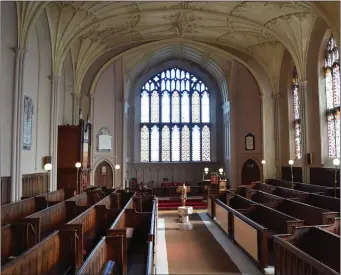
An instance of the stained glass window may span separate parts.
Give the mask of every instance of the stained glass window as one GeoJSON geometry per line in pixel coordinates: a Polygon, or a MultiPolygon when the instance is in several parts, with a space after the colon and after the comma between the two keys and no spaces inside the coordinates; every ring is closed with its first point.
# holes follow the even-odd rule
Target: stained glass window
{"type": "Polygon", "coordinates": [[[325,77],[326,107],[327,125],[328,123],[328,153],[329,157],[340,157],[340,85],[339,52],[335,40],[333,36],[331,36],[328,42],[325,53],[325,63],[324,67],[325,77]]]}
{"type": "Polygon", "coordinates": [[[295,151],[295,158],[299,160],[302,156],[302,152],[301,148],[302,140],[301,123],[300,114],[300,99],[299,94],[298,77],[297,73],[296,68],[294,70],[293,77],[292,92],[293,96],[294,122],[293,120],[294,130],[295,151]]]}
{"type": "Polygon", "coordinates": [[[189,73],[179,68],[172,68],[159,73],[144,84],[141,90],[141,162],[167,162],[209,161],[211,160],[210,151],[210,100],[208,88],[200,79],[189,73]]]}

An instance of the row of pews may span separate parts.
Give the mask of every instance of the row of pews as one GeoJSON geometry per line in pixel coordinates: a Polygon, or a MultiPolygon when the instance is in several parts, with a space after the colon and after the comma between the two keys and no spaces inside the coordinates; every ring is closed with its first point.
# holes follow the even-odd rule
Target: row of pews
{"type": "Polygon", "coordinates": [[[240,186],[235,190],[228,191],[215,198],[208,197],[208,213],[228,236],[257,263],[259,267],[263,269],[271,266],[275,266],[275,274],[340,274],[340,200],[320,194],[319,190],[314,193],[257,182],[246,186],[240,186]]]}
{"type": "MultiPolygon", "coordinates": [[[[6,275],[27,274],[115,274],[119,275],[136,274],[155,274],[154,260],[156,236],[157,202],[154,196],[137,192],[128,192],[121,190],[104,190],[100,188],[94,188],[71,198],[64,197],[65,200],[59,201],[52,200],[54,194],[45,197],[45,201],[40,197],[31,198],[39,207],[33,208],[29,211],[15,211],[9,209],[22,209],[14,206],[21,205],[22,201],[8,205],[4,205],[1,209],[2,213],[9,213],[6,219],[2,220],[1,235],[1,273],[6,275]]],[[[56,190],[62,194],[63,190],[56,190]]],[[[61,195],[58,199],[64,199],[61,195]]]]}
{"type": "Polygon", "coordinates": [[[335,188],[318,185],[309,184],[297,182],[293,182],[284,180],[272,179],[266,179],[265,182],[267,184],[280,187],[283,187],[296,190],[305,192],[316,193],[327,196],[340,198],[340,187],[335,188]]]}

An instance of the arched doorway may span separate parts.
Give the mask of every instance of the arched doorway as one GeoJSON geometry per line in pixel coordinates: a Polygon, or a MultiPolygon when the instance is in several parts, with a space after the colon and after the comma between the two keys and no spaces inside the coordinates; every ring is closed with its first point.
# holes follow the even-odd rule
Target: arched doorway
{"type": "Polygon", "coordinates": [[[247,185],[255,181],[260,181],[260,175],[261,175],[259,166],[258,165],[254,160],[250,159],[249,159],[243,164],[241,173],[242,185],[247,185]]]}
{"type": "Polygon", "coordinates": [[[95,181],[94,179],[95,186],[101,186],[109,188],[113,188],[113,172],[112,168],[108,162],[106,161],[102,161],[97,167],[95,173],[95,181]]]}

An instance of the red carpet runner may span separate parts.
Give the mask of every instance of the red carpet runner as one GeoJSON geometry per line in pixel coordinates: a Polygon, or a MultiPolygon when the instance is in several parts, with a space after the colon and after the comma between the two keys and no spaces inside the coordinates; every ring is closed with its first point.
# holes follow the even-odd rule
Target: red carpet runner
{"type": "MultiPolygon", "coordinates": [[[[172,199],[170,200],[158,200],[158,209],[161,210],[176,210],[180,205],[181,207],[182,203],[180,199],[172,199]]],[[[192,206],[194,210],[195,209],[206,209],[208,204],[201,199],[188,199],[186,202],[186,206],[192,206]]]]}

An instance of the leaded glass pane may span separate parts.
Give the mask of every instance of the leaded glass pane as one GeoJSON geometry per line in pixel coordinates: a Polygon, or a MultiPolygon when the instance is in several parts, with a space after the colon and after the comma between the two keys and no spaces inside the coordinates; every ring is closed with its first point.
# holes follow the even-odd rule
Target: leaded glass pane
{"type": "Polygon", "coordinates": [[[147,126],[143,126],[141,129],[141,149],[140,153],[141,157],[141,162],[149,162],[149,130],[147,126]]]}
{"type": "Polygon", "coordinates": [[[335,127],[334,118],[333,114],[329,114],[328,117],[328,141],[329,157],[334,157],[336,156],[336,152],[335,131],[335,127]]]}
{"type": "Polygon", "coordinates": [[[179,123],[180,121],[180,97],[178,92],[176,91],[174,91],[172,97],[172,122],[175,123],[179,123]]]}
{"type": "Polygon", "coordinates": [[[202,95],[202,122],[205,123],[209,123],[210,121],[209,103],[209,96],[207,92],[205,90],[202,95]]]}
{"type": "Polygon", "coordinates": [[[147,91],[143,91],[141,95],[141,121],[142,123],[149,122],[149,95],[147,91]]]}
{"type": "Polygon", "coordinates": [[[157,126],[153,126],[151,129],[151,161],[159,161],[159,129],[157,126]]]}
{"type": "Polygon", "coordinates": [[[182,94],[181,105],[181,122],[184,123],[189,123],[190,121],[190,111],[189,100],[189,96],[187,92],[185,92],[182,94]]]}
{"type": "Polygon", "coordinates": [[[153,91],[151,97],[151,121],[152,123],[156,123],[159,122],[159,93],[158,95],[157,91],[153,91]]]}
{"type": "Polygon", "coordinates": [[[192,122],[198,123],[199,121],[200,123],[200,97],[198,92],[194,92],[192,95],[192,122]]]}
{"type": "Polygon", "coordinates": [[[170,131],[168,126],[164,126],[162,130],[162,161],[170,161],[170,131]]]}
{"type": "Polygon", "coordinates": [[[294,128],[295,134],[295,153],[296,159],[300,159],[301,157],[301,126],[299,122],[295,122],[295,130],[294,128]]]}
{"type": "Polygon", "coordinates": [[[172,130],[172,161],[180,161],[180,131],[178,127],[176,126],[174,126],[172,130]]]}
{"type": "Polygon", "coordinates": [[[300,105],[298,91],[298,86],[294,85],[293,88],[293,95],[294,111],[294,118],[295,120],[300,118],[300,105]]]}
{"type": "Polygon", "coordinates": [[[181,138],[181,143],[182,141],[181,148],[181,160],[184,161],[190,161],[190,135],[189,128],[186,126],[185,125],[182,129],[181,138]]]}
{"type": "Polygon", "coordinates": [[[337,64],[335,64],[333,70],[333,95],[334,93],[333,99],[334,107],[340,106],[340,78],[339,65],[337,64]]]}
{"type": "Polygon", "coordinates": [[[202,130],[202,161],[210,161],[210,130],[208,126],[204,126],[202,130]]]}
{"type": "Polygon", "coordinates": [[[339,158],[340,158],[340,113],[337,113],[335,116],[335,126],[336,142],[336,157],[339,158]]]}
{"type": "Polygon", "coordinates": [[[169,123],[170,121],[170,97],[168,93],[169,92],[163,92],[162,97],[162,107],[161,105],[162,113],[162,122],[165,123],[169,123]]]}
{"type": "Polygon", "coordinates": [[[192,161],[200,161],[200,130],[198,126],[196,125],[195,125],[192,130],[192,161]]]}
{"type": "Polygon", "coordinates": [[[327,68],[325,74],[325,79],[326,91],[326,95],[327,109],[329,109],[333,108],[333,85],[332,74],[330,68],[327,68]]]}

